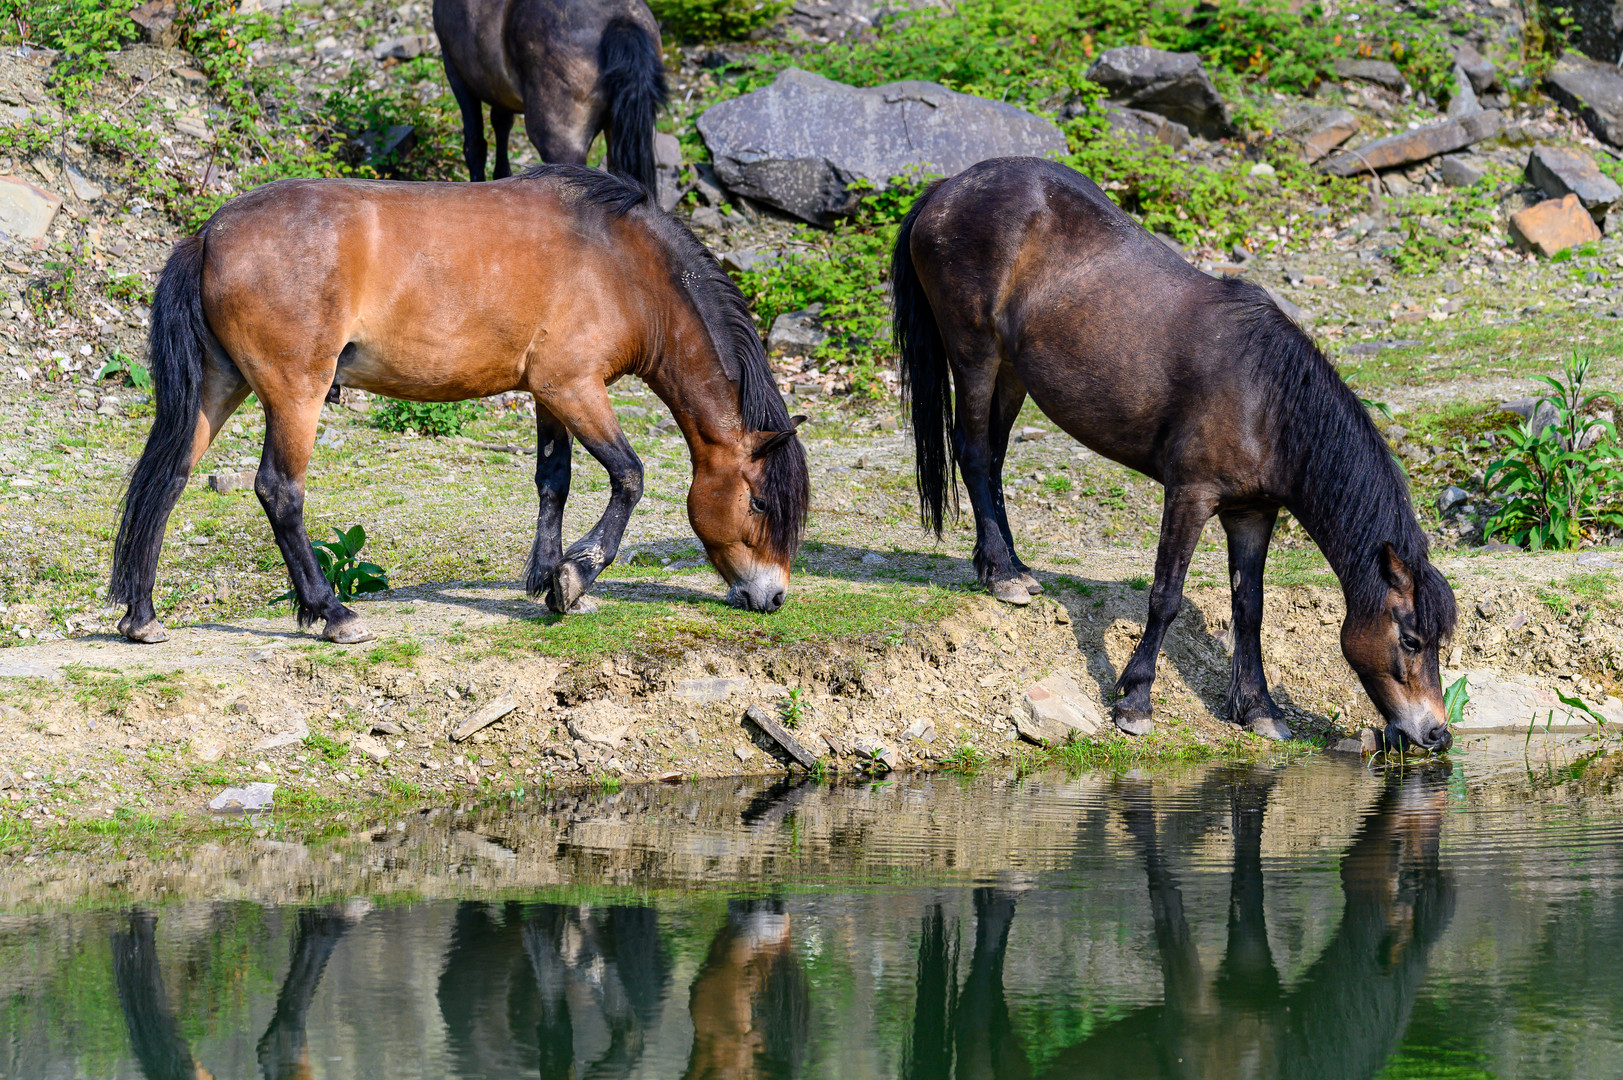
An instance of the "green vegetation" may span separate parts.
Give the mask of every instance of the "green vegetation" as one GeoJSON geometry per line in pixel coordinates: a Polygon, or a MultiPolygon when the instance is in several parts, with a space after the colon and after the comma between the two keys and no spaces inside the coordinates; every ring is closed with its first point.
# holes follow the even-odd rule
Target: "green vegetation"
{"type": "Polygon", "coordinates": [[[113,350],[108,358],[93,376],[96,381],[112,376],[122,374],[126,377],[130,385],[138,389],[146,390],[151,388],[152,382],[150,374],[145,366],[118,350],[113,350]]]}
{"type": "Polygon", "coordinates": [[[1613,393],[1585,389],[1592,358],[1575,354],[1566,364],[1565,379],[1540,377],[1554,392],[1541,398],[1526,421],[1503,431],[1509,451],[1486,470],[1487,492],[1503,502],[1487,522],[1485,532],[1533,549],[1573,549],[1599,528],[1623,529],[1623,448],[1619,448],[1616,424],[1593,415],[1600,402],[1615,400],[1613,393]],[[1555,422],[1536,425],[1540,410],[1547,402],[1555,411],[1555,422]]]}
{"type": "MultiPolygon", "coordinates": [[[[333,587],[340,601],[348,602],[357,596],[387,590],[389,586],[386,572],[377,564],[361,561],[359,555],[366,542],[364,527],[358,524],[346,531],[335,529],[336,541],[313,541],[311,546],[324,577],[333,587]]],[[[296,592],[290,590],[275,599],[277,603],[296,599],[296,592]]]]}
{"type": "Polygon", "coordinates": [[[650,7],[665,33],[680,39],[693,40],[740,39],[748,36],[750,32],[771,23],[789,7],[788,0],[651,0],[650,7]]]}
{"type": "Polygon", "coordinates": [[[372,424],[382,430],[399,433],[411,431],[428,437],[449,437],[459,435],[479,409],[475,402],[426,402],[385,399],[372,409],[372,424]]]}
{"type": "Polygon", "coordinates": [[[782,718],[786,727],[795,727],[803,716],[807,705],[800,687],[794,687],[789,690],[788,696],[782,707],[782,718]]]}

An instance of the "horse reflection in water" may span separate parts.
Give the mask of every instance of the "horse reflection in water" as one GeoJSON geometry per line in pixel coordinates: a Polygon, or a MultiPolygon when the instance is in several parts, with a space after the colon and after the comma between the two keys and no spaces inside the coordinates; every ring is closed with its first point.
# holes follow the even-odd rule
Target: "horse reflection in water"
{"type": "MultiPolygon", "coordinates": [[[[537,1075],[544,1080],[625,1076],[639,1068],[671,977],[653,908],[463,904],[439,987],[440,1006],[460,1076],[537,1075]]],[[[691,987],[689,1005],[694,1038],[685,1077],[695,1080],[758,1080],[792,1075],[806,1054],[810,1003],[807,982],[792,948],[789,917],[775,901],[734,901],[691,987]]]]}
{"type": "MultiPolygon", "coordinates": [[[[115,983],[132,1049],[146,1080],[212,1080],[213,1074],[196,1061],[169,1002],[157,959],[155,934],[156,917],[138,909],[130,914],[128,929],[112,935],[115,983]]],[[[284,980],[273,1017],[257,1047],[257,1056],[265,1080],[303,1080],[312,1076],[306,1037],[306,1016],[332,952],[347,930],[361,920],[369,907],[365,902],[351,902],[298,912],[296,937],[288,973],[284,980]]]]}

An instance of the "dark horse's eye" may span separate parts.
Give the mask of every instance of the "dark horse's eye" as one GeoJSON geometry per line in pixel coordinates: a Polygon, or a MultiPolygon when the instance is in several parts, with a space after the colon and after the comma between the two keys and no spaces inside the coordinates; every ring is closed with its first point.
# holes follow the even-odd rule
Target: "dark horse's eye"
{"type": "Polygon", "coordinates": [[[760,514],[764,514],[767,509],[766,503],[759,496],[750,495],[750,509],[752,513],[760,514]]]}

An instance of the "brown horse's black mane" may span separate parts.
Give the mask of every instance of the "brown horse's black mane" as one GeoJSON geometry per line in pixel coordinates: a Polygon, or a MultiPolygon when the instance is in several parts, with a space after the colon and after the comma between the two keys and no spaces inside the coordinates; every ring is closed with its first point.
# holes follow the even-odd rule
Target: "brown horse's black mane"
{"type": "MultiPolygon", "coordinates": [[[[738,386],[740,418],[745,431],[788,431],[794,427],[781,397],[747,300],[708,250],[679,220],[650,206],[644,221],[671,253],[678,285],[686,292],[708,331],[728,379],[738,386]]],[[[802,443],[794,438],[765,459],[760,497],[765,503],[771,546],[780,554],[791,556],[799,549],[809,508],[809,473],[802,443]]],[[[610,217],[622,217],[649,200],[643,189],[616,176],[583,166],[542,164],[520,173],[523,178],[554,178],[572,187],[583,201],[601,206],[610,217]]]]}
{"type": "Polygon", "coordinates": [[[1380,562],[1384,543],[1389,543],[1415,576],[1415,614],[1418,631],[1430,641],[1451,636],[1456,622],[1455,600],[1446,580],[1429,562],[1427,538],[1415,519],[1407,481],[1361,401],[1314,343],[1257,285],[1237,280],[1227,286],[1246,340],[1243,354],[1254,367],[1257,385],[1266,388],[1280,462],[1298,467],[1287,508],[1307,527],[1342,580],[1350,611],[1379,611],[1388,593],[1380,562]]]}

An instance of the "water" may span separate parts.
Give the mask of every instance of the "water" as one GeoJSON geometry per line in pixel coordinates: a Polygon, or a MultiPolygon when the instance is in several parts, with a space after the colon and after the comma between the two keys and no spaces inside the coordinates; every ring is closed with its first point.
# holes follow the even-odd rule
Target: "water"
{"type": "Polygon", "coordinates": [[[0,1077],[668,1078],[1407,1077],[1623,1077],[1623,814],[1616,799],[1480,779],[1460,755],[1453,766],[1379,775],[1351,763],[1319,760],[1273,768],[1205,767],[1164,775],[962,780],[913,776],[882,784],[823,787],[739,781],[563,798],[515,812],[429,812],[301,846],[259,837],[131,862],[55,858],[0,881],[0,1077]]]}

